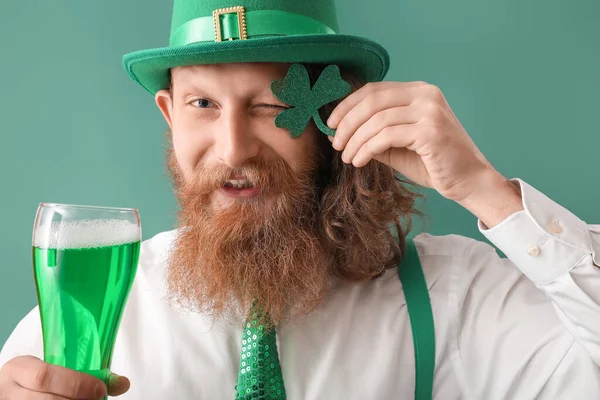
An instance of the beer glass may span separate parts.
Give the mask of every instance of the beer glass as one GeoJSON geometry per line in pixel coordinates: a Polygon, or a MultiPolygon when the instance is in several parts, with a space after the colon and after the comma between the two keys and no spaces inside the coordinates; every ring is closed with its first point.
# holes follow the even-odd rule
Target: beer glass
{"type": "Polygon", "coordinates": [[[112,356],[116,335],[137,267],[141,236],[140,218],[137,210],[113,208],[41,203],[38,208],[33,229],[33,267],[43,334],[44,361],[93,375],[108,384],[112,356]]]}

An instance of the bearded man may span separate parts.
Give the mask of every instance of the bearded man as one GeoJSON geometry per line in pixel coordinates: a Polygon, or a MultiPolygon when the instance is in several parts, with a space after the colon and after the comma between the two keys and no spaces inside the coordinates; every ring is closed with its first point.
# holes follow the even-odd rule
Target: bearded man
{"type": "Polygon", "coordinates": [[[114,375],[108,386],[88,374],[43,363],[39,312],[36,308],[20,323],[4,347],[0,359],[0,399],[89,399],[111,394],[127,399],[466,399],[598,398],[600,394],[600,228],[587,224],[520,179],[506,179],[482,156],[436,86],[423,82],[382,82],[390,63],[385,49],[368,39],[338,34],[333,0],[245,0],[234,4],[224,0],[175,0],[170,47],[127,54],[123,62],[131,77],[152,94],[169,127],[168,163],[180,207],[180,228],[143,242],[137,274],[119,330],[112,365],[122,376],[114,375]],[[479,230],[509,257],[503,260],[488,244],[457,235],[437,236],[422,233],[410,239],[411,217],[418,215],[416,185],[432,188],[477,216],[479,230]],[[332,100],[341,84],[334,76],[338,71],[352,93],[332,100]]]}

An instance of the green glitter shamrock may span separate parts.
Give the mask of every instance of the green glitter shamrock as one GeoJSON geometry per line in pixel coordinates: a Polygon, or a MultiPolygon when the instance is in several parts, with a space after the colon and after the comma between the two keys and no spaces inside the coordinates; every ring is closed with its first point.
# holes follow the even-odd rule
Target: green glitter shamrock
{"type": "Polygon", "coordinates": [[[342,79],[337,65],[330,65],[325,68],[311,90],[308,70],[301,64],[293,64],[284,79],[272,81],[271,88],[273,94],[280,100],[293,107],[279,113],[275,119],[275,126],[288,129],[293,138],[299,137],[305,130],[312,117],[317,127],[328,136],[335,136],[335,130],[330,129],[320,118],[319,109],[325,105],[346,96],[351,90],[350,84],[342,79]]]}

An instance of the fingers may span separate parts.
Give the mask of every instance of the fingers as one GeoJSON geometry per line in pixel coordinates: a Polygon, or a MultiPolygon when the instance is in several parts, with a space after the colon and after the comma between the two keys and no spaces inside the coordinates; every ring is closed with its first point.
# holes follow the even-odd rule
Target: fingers
{"type": "Polygon", "coordinates": [[[130,386],[130,382],[128,378],[112,373],[109,378],[108,391],[108,396],[117,396],[121,395],[125,393],[129,390],[130,386]]]}
{"type": "Polygon", "coordinates": [[[24,400],[71,400],[67,398],[62,396],[45,393],[38,392],[26,389],[13,382],[6,385],[8,386],[3,385],[1,389],[0,395],[0,399],[13,400],[13,399],[24,400]]]}
{"type": "Polygon", "coordinates": [[[347,138],[345,137],[341,139],[342,145],[338,150],[343,150],[342,157],[343,162],[350,163],[364,143],[365,143],[380,132],[386,127],[404,124],[414,124],[418,120],[414,107],[408,107],[403,107],[389,108],[383,111],[376,113],[347,138]]]}
{"type": "Polygon", "coordinates": [[[8,373],[14,382],[23,388],[28,390],[61,396],[71,399],[96,399],[100,398],[106,394],[106,387],[102,381],[90,375],[54,365],[46,363],[35,357],[26,356],[16,358],[5,365],[6,368],[10,365],[8,373]]]}
{"type": "Polygon", "coordinates": [[[441,124],[446,116],[440,102],[443,96],[438,88],[425,82],[385,82],[368,84],[351,95],[336,107],[328,121],[331,128],[338,127],[335,136],[331,141],[335,150],[343,151],[341,157],[343,162],[359,167],[366,165],[372,159],[385,159],[400,154],[397,150],[403,148],[416,151],[417,147],[423,145],[427,135],[426,127],[441,124]]]}
{"type": "Polygon", "coordinates": [[[427,85],[427,83],[418,81],[419,82],[385,82],[369,83],[347,97],[339,104],[335,107],[326,124],[331,128],[341,128],[346,129],[341,124],[349,112],[355,108],[360,103],[364,101],[366,106],[372,106],[371,113],[365,116],[365,110],[353,117],[352,121],[348,121],[362,124],[375,112],[391,107],[406,106],[410,105],[414,95],[408,90],[400,91],[399,88],[410,89],[427,85]]]}
{"type": "Polygon", "coordinates": [[[393,148],[407,148],[411,150],[418,130],[415,125],[398,125],[394,126],[389,126],[385,128],[376,135],[364,143],[362,145],[355,156],[349,161],[356,167],[361,167],[365,165],[376,156],[381,154],[393,148]]]}

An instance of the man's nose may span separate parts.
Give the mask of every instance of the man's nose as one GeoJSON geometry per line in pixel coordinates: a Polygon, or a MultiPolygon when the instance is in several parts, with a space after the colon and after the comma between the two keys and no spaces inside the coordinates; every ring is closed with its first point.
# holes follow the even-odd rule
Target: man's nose
{"type": "Polygon", "coordinates": [[[215,141],[216,147],[216,154],[219,160],[231,168],[237,168],[241,167],[249,160],[258,155],[260,148],[260,140],[252,131],[249,119],[239,112],[231,112],[222,116],[221,132],[217,132],[217,137],[215,141]]]}

